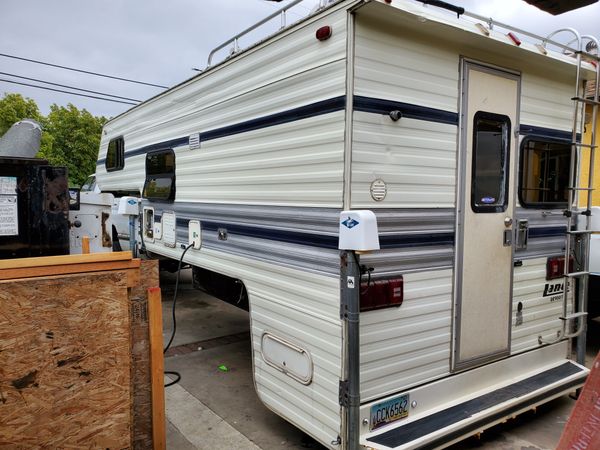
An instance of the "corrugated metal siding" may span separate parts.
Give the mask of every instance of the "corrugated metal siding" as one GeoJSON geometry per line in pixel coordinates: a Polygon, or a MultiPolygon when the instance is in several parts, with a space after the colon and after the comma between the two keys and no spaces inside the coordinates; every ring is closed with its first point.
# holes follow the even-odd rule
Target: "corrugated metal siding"
{"type": "MultiPolygon", "coordinates": [[[[546,279],[546,264],[547,258],[537,258],[523,261],[523,266],[514,268],[514,280],[512,326],[511,349],[512,354],[539,347],[538,336],[542,335],[546,340],[552,340],[556,338],[558,332],[561,328],[562,322],[559,318],[562,314],[562,301],[556,301],[552,302],[549,296],[543,296],[546,279]],[[517,325],[517,315],[519,301],[523,305],[521,325],[517,325]]],[[[549,282],[554,283],[561,282],[562,278],[549,282]]]]}
{"type": "Polygon", "coordinates": [[[352,170],[351,203],[353,208],[421,208],[442,207],[446,208],[455,206],[456,175],[456,148],[457,126],[404,118],[395,123],[385,116],[359,112],[354,112],[353,156],[352,170]],[[383,201],[377,202],[371,198],[370,183],[379,178],[387,183],[387,196],[383,201]]]}
{"type": "MultiPolygon", "coordinates": [[[[265,404],[288,420],[325,443],[335,440],[340,432],[340,411],[338,401],[338,384],[341,377],[342,327],[339,315],[339,278],[332,277],[264,262],[203,247],[200,251],[189,251],[186,255],[184,261],[196,266],[207,267],[214,271],[241,279],[248,290],[249,296],[255,384],[258,395],[265,404]],[[308,385],[303,385],[266,364],[261,356],[261,338],[265,331],[284,339],[308,351],[314,364],[313,381],[308,385]]],[[[164,247],[161,243],[146,243],[148,250],[178,259],[182,250],[164,247]]]]}
{"type": "MultiPolygon", "coordinates": [[[[345,94],[346,17],[343,10],[316,21],[310,21],[302,27],[269,43],[267,48],[259,47],[137,108],[107,124],[103,137],[99,157],[104,159],[110,138],[123,135],[127,151],[200,132],[204,132],[285,111],[345,94]],[[318,42],[314,37],[315,28],[326,23],[336,30],[332,38],[325,42],[318,42]]],[[[339,112],[203,142],[200,150],[177,152],[177,180],[178,198],[194,201],[251,203],[258,204],[340,206],[342,198],[344,113],[339,112]]],[[[107,173],[102,166],[98,166],[98,182],[103,190],[139,188],[143,185],[144,154],[126,159],[125,170],[107,173]]]]}
{"type": "MultiPolygon", "coordinates": [[[[353,134],[351,204],[353,208],[404,207],[455,207],[457,137],[457,126],[405,118],[394,123],[388,116],[355,111],[353,134]],[[370,196],[370,185],[377,177],[387,182],[388,192],[384,201],[376,202],[370,196]]],[[[458,107],[458,54],[439,46],[432,46],[430,41],[417,41],[414,36],[404,35],[402,29],[362,18],[357,21],[356,32],[355,69],[355,95],[395,101],[452,112],[456,112],[458,107]]]]}
{"type": "Polygon", "coordinates": [[[343,183],[343,131],[344,111],[338,112],[206,142],[200,150],[179,152],[177,162],[177,197],[179,201],[274,205],[341,206],[343,183]]]}
{"type": "Polygon", "coordinates": [[[355,94],[364,96],[404,102],[454,112],[458,111],[459,52],[446,49],[442,43],[431,40],[425,36],[410,35],[403,29],[380,20],[376,21],[358,16],[356,28],[355,63],[355,94]]]}
{"type": "Polygon", "coordinates": [[[452,269],[409,274],[404,275],[404,301],[401,307],[385,309],[361,313],[360,324],[361,403],[376,398],[449,374],[451,339],[451,321],[453,278],[452,269]]]}
{"type": "Polygon", "coordinates": [[[570,131],[572,127],[573,105],[571,99],[574,95],[575,83],[575,69],[573,69],[573,79],[550,79],[547,74],[535,74],[525,70],[522,74],[521,91],[521,115],[520,120],[521,124],[543,127],[557,130],[570,131]]]}

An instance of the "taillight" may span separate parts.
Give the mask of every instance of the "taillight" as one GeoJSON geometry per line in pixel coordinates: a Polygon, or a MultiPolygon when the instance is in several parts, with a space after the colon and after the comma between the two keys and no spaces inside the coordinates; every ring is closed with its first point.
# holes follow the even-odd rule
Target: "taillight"
{"type": "Polygon", "coordinates": [[[401,305],[403,301],[403,279],[401,275],[399,278],[366,281],[361,283],[360,300],[360,311],[366,311],[390,307],[396,306],[397,307],[401,305]]]}
{"type": "MultiPolygon", "coordinates": [[[[565,259],[563,255],[558,257],[552,257],[548,258],[547,263],[546,279],[550,280],[558,278],[563,277],[565,272],[565,259]]],[[[574,259],[571,257],[569,260],[569,272],[573,272],[574,259]]]]}

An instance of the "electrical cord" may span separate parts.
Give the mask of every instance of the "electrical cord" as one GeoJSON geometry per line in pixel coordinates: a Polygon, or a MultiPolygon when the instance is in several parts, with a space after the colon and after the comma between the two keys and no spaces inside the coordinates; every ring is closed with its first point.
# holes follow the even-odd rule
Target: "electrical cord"
{"type": "Polygon", "coordinates": [[[360,292],[362,296],[363,295],[364,295],[369,291],[371,284],[371,274],[374,270],[374,268],[372,267],[368,267],[365,265],[361,265],[356,255],[356,252],[352,252],[353,256],[355,262],[359,268],[361,274],[361,278],[359,281],[359,286],[361,285],[362,277],[362,275],[366,274],[368,275],[367,284],[367,285],[364,291],[360,292]]]}
{"type": "MultiPolygon", "coordinates": [[[[175,313],[176,309],[176,303],[181,270],[182,266],[183,259],[187,251],[194,246],[193,242],[187,246],[183,252],[179,260],[178,266],[175,286],[172,307],[172,320],[173,326],[171,335],[169,340],[167,344],[163,350],[163,355],[167,352],[171,345],[174,339],[176,332],[176,317],[175,313]]],[[[164,375],[172,375],[176,377],[175,380],[165,384],[164,387],[168,387],[178,383],[181,379],[181,375],[175,371],[164,371],[164,375]]],[[[184,247],[182,244],[182,248],[184,247]]]]}

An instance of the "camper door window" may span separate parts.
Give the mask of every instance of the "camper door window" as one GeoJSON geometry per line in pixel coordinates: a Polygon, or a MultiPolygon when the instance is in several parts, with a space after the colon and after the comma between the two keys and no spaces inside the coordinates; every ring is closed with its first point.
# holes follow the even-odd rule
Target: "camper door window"
{"type": "Polygon", "coordinates": [[[565,208],[568,200],[568,191],[570,168],[570,158],[571,154],[570,143],[566,141],[537,137],[526,137],[521,144],[519,199],[521,206],[535,208],[565,208]]]}
{"type": "Polygon", "coordinates": [[[105,163],[105,167],[108,172],[119,170],[122,170],[124,167],[124,140],[122,136],[117,138],[113,139],[109,142],[105,163]]]}
{"type": "Polygon", "coordinates": [[[507,207],[508,178],[510,138],[510,120],[507,116],[479,111],[474,115],[473,138],[471,196],[471,206],[473,211],[477,213],[485,213],[504,212],[507,207]]]}
{"type": "Polygon", "coordinates": [[[152,200],[173,201],[175,197],[175,152],[171,149],[152,152],[146,155],[146,177],[143,192],[143,197],[152,200]]]}

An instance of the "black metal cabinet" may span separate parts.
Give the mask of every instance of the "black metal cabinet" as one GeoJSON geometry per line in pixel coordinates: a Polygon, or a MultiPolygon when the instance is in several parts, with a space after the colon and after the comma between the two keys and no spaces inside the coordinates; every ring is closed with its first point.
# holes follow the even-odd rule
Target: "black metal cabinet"
{"type": "Polygon", "coordinates": [[[68,176],[66,167],[55,167],[48,165],[47,161],[40,159],[1,157],[0,162],[0,259],[69,254],[69,223],[68,219],[69,207],[68,176]]]}

